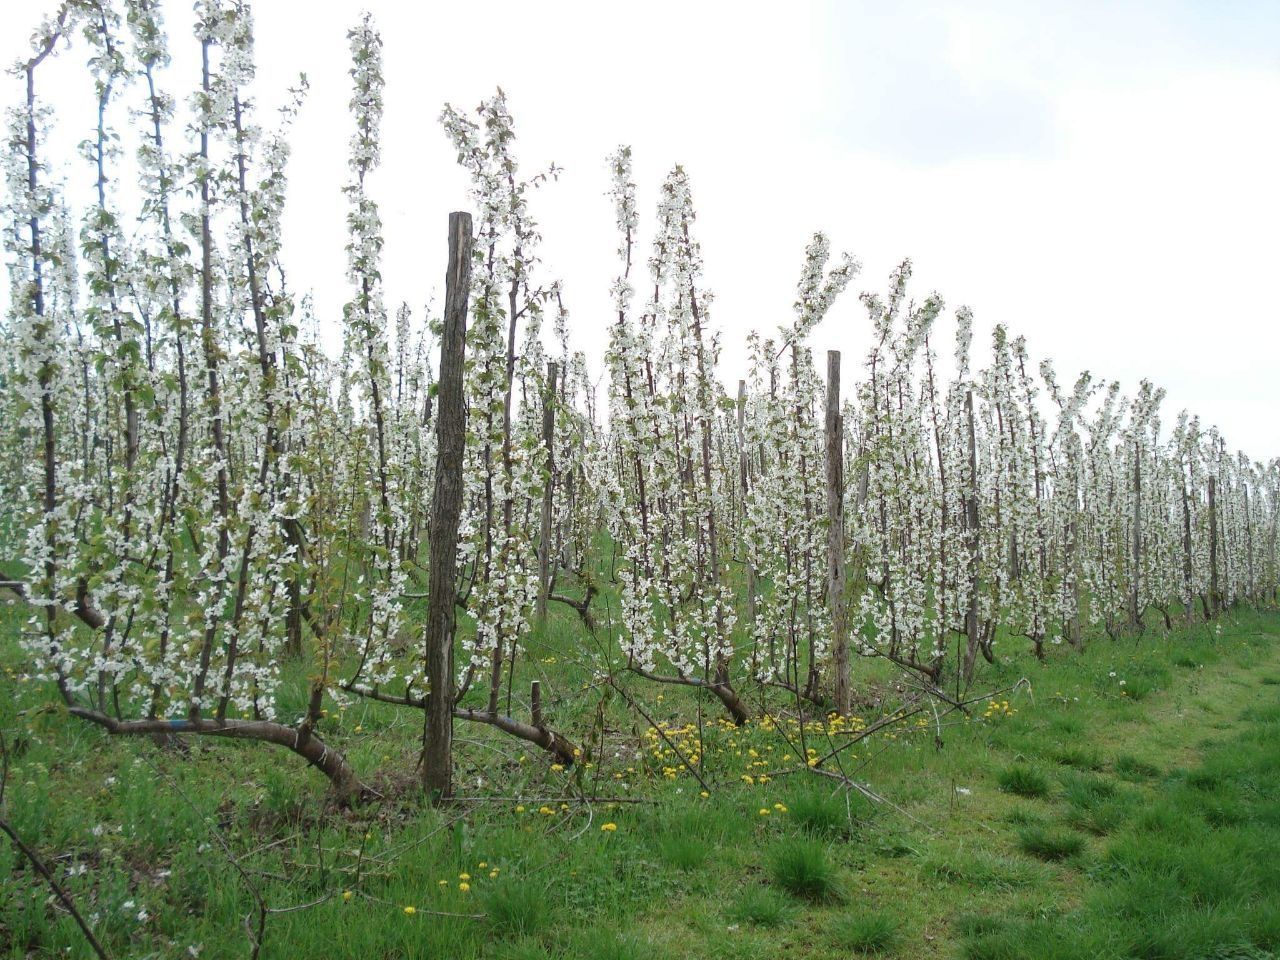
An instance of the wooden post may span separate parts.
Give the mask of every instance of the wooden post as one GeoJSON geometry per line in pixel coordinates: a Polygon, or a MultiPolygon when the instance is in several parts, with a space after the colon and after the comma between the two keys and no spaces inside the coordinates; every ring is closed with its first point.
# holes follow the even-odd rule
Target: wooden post
{"type": "Polygon", "coordinates": [[[1140,439],[1135,437],[1134,444],[1134,463],[1132,529],[1132,563],[1129,620],[1131,629],[1138,630],[1141,626],[1142,611],[1140,607],[1142,525],[1141,506],[1142,485],[1141,476],[1141,450],[1140,439]]]}
{"type": "MultiPolygon", "coordinates": [[[[1080,651],[1083,647],[1080,617],[1079,549],[1078,528],[1074,517],[1066,523],[1065,532],[1067,544],[1067,562],[1070,571],[1071,613],[1067,620],[1067,637],[1071,646],[1080,651]]],[[[1075,507],[1073,502],[1073,512],[1075,507]]]]}
{"type": "Polygon", "coordinates": [[[1249,484],[1245,481],[1242,485],[1247,564],[1247,583],[1245,592],[1246,598],[1250,603],[1254,602],[1254,556],[1252,532],[1252,522],[1250,510],[1249,484]]]}
{"type": "MultiPolygon", "coordinates": [[[[741,515],[743,522],[740,529],[744,529],[747,507],[747,497],[749,486],[749,457],[745,440],[746,395],[746,381],[741,378],[738,382],[737,405],[737,435],[739,451],[739,486],[741,501],[741,515]]],[[[749,550],[744,550],[744,559],[746,571],[748,630],[752,629],[756,619],[756,595],[757,589],[755,568],[749,550]]],[[[759,656],[753,645],[753,660],[759,656]]]]}
{"type": "Polygon", "coordinates": [[[843,496],[843,423],[840,404],[840,351],[828,350],[827,355],[826,444],[826,463],[828,532],[828,602],[833,632],[835,709],[842,717],[852,714],[852,691],[850,655],[845,594],[845,542],[843,496]]]}
{"type": "Polygon", "coordinates": [[[539,577],[539,590],[537,600],[536,614],[539,619],[545,619],[551,579],[551,535],[554,479],[555,473],[554,445],[555,441],[555,410],[558,369],[556,362],[548,362],[546,369],[546,386],[544,391],[542,424],[546,471],[542,500],[540,538],[538,553],[539,577]]]}
{"type": "Polygon", "coordinates": [[[544,729],[544,721],[542,709],[540,681],[534,679],[531,683],[531,722],[534,727],[539,730],[544,729]]]}
{"type": "Polygon", "coordinates": [[[962,674],[967,684],[972,678],[980,642],[978,608],[979,550],[978,488],[975,421],[972,388],[966,391],[965,406],[967,429],[969,476],[965,507],[966,527],[969,550],[968,577],[969,596],[965,622],[966,628],[966,650],[962,674]]]}
{"type": "Polygon", "coordinates": [[[1210,476],[1208,480],[1208,506],[1210,580],[1208,617],[1213,618],[1218,614],[1220,599],[1218,561],[1218,529],[1216,503],[1216,477],[1210,476]]]}
{"type": "Polygon", "coordinates": [[[1182,542],[1183,560],[1182,564],[1183,580],[1183,599],[1185,603],[1184,620],[1189,627],[1194,621],[1193,558],[1193,548],[1190,503],[1185,477],[1182,486],[1182,517],[1183,521],[1182,542]]]}
{"type": "Polygon", "coordinates": [[[437,452],[434,490],[429,527],[429,601],[424,638],[428,689],[423,742],[423,789],[437,801],[452,796],[452,730],[454,699],[454,647],[458,532],[462,503],[465,416],[463,372],[472,251],[472,217],[466,212],[454,212],[449,215],[449,251],[442,333],[436,420],[437,452]]]}

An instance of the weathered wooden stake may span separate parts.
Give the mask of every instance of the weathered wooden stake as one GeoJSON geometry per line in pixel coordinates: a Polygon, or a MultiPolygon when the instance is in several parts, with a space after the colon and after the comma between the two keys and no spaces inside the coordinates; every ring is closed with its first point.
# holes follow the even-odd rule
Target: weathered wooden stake
{"type": "Polygon", "coordinates": [[[1188,626],[1194,623],[1193,552],[1190,499],[1185,478],[1182,485],[1182,517],[1183,521],[1182,542],[1183,560],[1182,564],[1183,578],[1183,598],[1185,603],[1184,618],[1188,626]]]}
{"type": "Polygon", "coordinates": [[[840,351],[829,350],[827,354],[826,443],[826,486],[828,525],[828,600],[833,632],[835,709],[842,717],[852,714],[852,692],[850,654],[845,593],[845,541],[843,495],[843,425],[840,403],[840,351]]]}
{"type": "Polygon", "coordinates": [[[542,708],[540,681],[534,679],[531,683],[531,695],[530,699],[531,707],[531,722],[534,727],[540,730],[544,729],[544,722],[542,708]]]}
{"type": "Polygon", "coordinates": [[[1142,550],[1142,522],[1141,505],[1142,489],[1141,466],[1141,450],[1140,439],[1134,438],[1134,464],[1132,529],[1132,569],[1129,618],[1131,629],[1138,630],[1141,626],[1143,612],[1140,607],[1141,568],[1142,550]]]}
{"type": "Polygon", "coordinates": [[[1216,617],[1220,607],[1219,573],[1218,568],[1218,528],[1216,504],[1216,477],[1210,476],[1208,480],[1208,510],[1210,581],[1208,618],[1216,617]]]}
{"type": "Polygon", "coordinates": [[[537,600],[536,614],[539,619],[545,619],[551,580],[551,539],[553,492],[555,472],[554,446],[555,436],[555,410],[558,369],[556,362],[548,362],[546,369],[546,384],[543,401],[543,443],[546,461],[546,475],[542,498],[540,538],[538,553],[539,577],[539,590],[537,600]]]}
{"type": "MultiPolygon", "coordinates": [[[[741,379],[738,383],[737,404],[737,433],[739,452],[739,490],[741,498],[741,515],[745,520],[749,482],[749,457],[745,441],[746,381],[741,379]]],[[[748,552],[744,558],[746,569],[748,625],[754,625],[756,618],[756,594],[757,588],[754,564],[748,552]]],[[[753,659],[757,656],[753,643],[753,659]]]]}
{"type": "Polygon", "coordinates": [[[965,618],[966,634],[966,653],[962,672],[966,682],[971,681],[980,643],[978,610],[979,536],[976,436],[973,397],[973,390],[968,389],[965,398],[965,411],[967,422],[967,430],[969,473],[965,504],[966,527],[969,550],[969,600],[965,618]]]}
{"type": "Polygon", "coordinates": [[[465,411],[463,391],[464,352],[472,255],[472,217],[466,212],[453,212],[449,218],[449,249],[436,416],[437,452],[434,490],[429,527],[429,602],[424,638],[428,685],[423,744],[423,789],[437,801],[452,796],[452,732],[454,697],[454,647],[458,532],[462,502],[462,468],[465,439],[465,411]]]}

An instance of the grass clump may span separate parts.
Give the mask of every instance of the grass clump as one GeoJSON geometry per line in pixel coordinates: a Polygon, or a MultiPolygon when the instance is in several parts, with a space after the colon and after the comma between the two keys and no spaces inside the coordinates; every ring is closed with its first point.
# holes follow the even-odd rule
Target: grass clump
{"type": "Polygon", "coordinates": [[[837,895],[836,872],[824,845],[813,840],[785,841],[773,854],[771,866],[772,877],[776,884],[795,896],[811,900],[834,899],[837,895]]]}
{"type": "Polygon", "coordinates": [[[1095,749],[1087,749],[1075,746],[1065,746],[1053,752],[1052,758],[1057,764],[1081,770],[1098,771],[1102,769],[1104,765],[1099,752],[1095,749]]]}
{"type": "Polygon", "coordinates": [[[653,956],[652,951],[644,949],[636,937],[625,934],[620,934],[613,928],[605,926],[589,928],[573,938],[563,956],[589,958],[593,960],[639,960],[653,956]]]}
{"type": "Polygon", "coordinates": [[[1155,765],[1130,754],[1122,754],[1115,759],[1113,766],[1116,775],[1131,782],[1152,779],[1160,775],[1160,770],[1155,765]]]}
{"type": "Polygon", "coordinates": [[[700,868],[705,862],[709,853],[708,846],[700,840],[680,834],[667,834],[658,841],[658,851],[663,860],[680,870],[690,870],[700,868]]]}
{"type": "Polygon", "coordinates": [[[998,785],[1002,791],[1024,797],[1033,798],[1045,797],[1049,793],[1050,785],[1048,779],[1037,769],[1017,764],[1000,772],[997,778],[998,785]]]}
{"type": "Polygon", "coordinates": [[[484,895],[485,910],[493,927],[502,933],[515,936],[533,934],[544,928],[549,920],[550,907],[544,892],[535,885],[508,880],[503,880],[488,888],[484,895]]]}
{"type": "Polygon", "coordinates": [[[863,954],[878,954],[892,950],[899,940],[899,922],[887,912],[867,910],[844,916],[837,921],[831,932],[832,939],[837,947],[863,954]]]}
{"type": "Polygon", "coordinates": [[[978,848],[955,847],[931,855],[923,865],[923,872],[944,881],[975,888],[1008,889],[1032,886],[1045,880],[1043,867],[978,848]]]}
{"type": "Polygon", "coordinates": [[[1020,831],[1018,837],[1018,845],[1023,852],[1047,862],[1062,862],[1078,855],[1084,850],[1084,839],[1079,834],[1068,831],[1039,827],[1028,827],[1020,831]]]}
{"type": "Polygon", "coordinates": [[[1073,806],[1085,809],[1094,807],[1115,797],[1116,793],[1115,785],[1104,778],[1084,773],[1072,772],[1061,776],[1064,799],[1073,806]]]}
{"type": "Polygon", "coordinates": [[[749,923],[757,926],[771,928],[780,926],[789,921],[794,912],[794,906],[788,899],[772,889],[765,887],[753,886],[746,889],[743,893],[725,912],[730,920],[739,923],[749,923]]]}
{"type": "Polygon", "coordinates": [[[788,813],[790,820],[806,833],[814,837],[833,839],[843,839],[849,837],[859,823],[869,820],[873,813],[869,803],[862,795],[857,793],[837,794],[814,790],[803,790],[792,797],[788,803],[788,813]]]}

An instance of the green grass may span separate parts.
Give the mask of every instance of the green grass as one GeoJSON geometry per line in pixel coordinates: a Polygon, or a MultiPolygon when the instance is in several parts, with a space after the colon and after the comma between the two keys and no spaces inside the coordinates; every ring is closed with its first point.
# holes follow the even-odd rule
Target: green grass
{"type": "Polygon", "coordinates": [[[997,779],[1001,790],[1019,796],[1031,798],[1046,797],[1051,787],[1048,778],[1037,769],[1019,765],[1008,768],[1000,772],[997,779]]]}
{"type": "Polygon", "coordinates": [[[791,796],[788,802],[790,820],[807,833],[820,838],[842,839],[851,836],[859,826],[871,820],[874,815],[872,804],[861,793],[839,789],[835,791],[808,788],[798,791],[791,796]]]}
{"type": "MultiPolygon", "coordinates": [[[[984,718],[945,717],[939,749],[932,723],[894,727],[842,753],[841,767],[889,802],[880,805],[828,778],[810,776],[793,755],[798,733],[790,720],[733,727],[707,695],[634,681],[630,690],[699,767],[710,796],[627,706],[593,688],[591,669],[575,660],[573,613],[558,610],[531,634],[516,683],[537,675],[558,726],[584,732],[601,716],[604,744],[591,739],[590,766],[555,772],[539,752],[482,729],[459,726],[458,779],[470,800],[441,810],[422,804],[413,787],[419,719],[387,705],[327,703],[321,732],[388,796],[383,803],[345,812],[324,806],[325,783],[286,752],[244,743],[189,739],[184,753],[142,739],[112,738],[65,718],[46,685],[24,680],[16,611],[0,607],[0,724],[11,750],[4,816],[47,859],[115,957],[240,958],[250,953],[243,920],[255,912],[255,888],[272,910],[261,960],[318,960],[338,956],[523,960],[878,956],[941,958],[1263,958],[1280,951],[1280,698],[1269,678],[1280,676],[1280,616],[1239,612],[1217,632],[1199,625],[1167,640],[1152,631],[1138,643],[1093,640],[1082,654],[1056,647],[1041,664],[1013,638],[1002,638],[1003,659],[980,677],[975,690],[1008,688],[1025,676],[1032,690],[1006,693],[1012,711],[984,718]]],[[[0,845],[0,960],[90,960],[83,937],[9,845],[0,845]]],[[[874,698],[895,680],[883,663],[859,664],[866,722],[879,715],[874,698]]],[[[303,689],[312,664],[289,665],[285,690],[303,689]]],[[[766,691],[763,702],[775,716],[790,717],[794,702],[766,691]]],[[[825,752],[829,742],[816,713],[806,743],[825,752]]],[[[289,692],[280,710],[295,714],[306,705],[289,692]]]]}
{"type": "Polygon", "coordinates": [[[1117,756],[1113,766],[1116,775],[1126,780],[1137,782],[1154,778],[1160,775],[1160,769],[1154,764],[1128,753],[1117,756]]]}
{"type": "Polygon", "coordinates": [[[779,843],[772,853],[770,865],[771,876],[775,884],[795,896],[813,900],[832,899],[838,895],[835,868],[824,844],[810,839],[789,839],[779,843]]]}
{"type": "Polygon", "coordinates": [[[1018,833],[1018,847],[1024,852],[1039,859],[1049,862],[1060,862],[1077,856],[1084,850],[1084,839],[1079,834],[1060,829],[1031,826],[1023,829],[1018,833]]]}
{"type": "Polygon", "coordinates": [[[832,942],[838,949],[863,954],[881,954],[892,950],[899,941],[900,921],[887,911],[858,910],[839,918],[833,925],[830,934],[832,942]]]}
{"type": "Polygon", "coordinates": [[[489,924],[498,932],[505,935],[522,935],[535,933],[547,926],[554,918],[554,907],[547,903],[544,891],[535,884],[523,883],[508,879],[499,882],[486,890],[481,899],[489,924]]]}
{"type": "Polygon", "coordinates": [[[766,887],[752,886],[743,891],[728,907],[725,914],[731,921],[739,923],[748,923],[763,927],[777,927],[789,921],[795,913],[795,906],[791,900],[774,889],[766,887]]]}
{"type": "Polygon", "coordinates": [[[695,838],[679,835],[669,835],[658,839],[658,850],[663,860],[682,870],[692,870],[704,866],[709,854],[709,845],[695,838]]]}

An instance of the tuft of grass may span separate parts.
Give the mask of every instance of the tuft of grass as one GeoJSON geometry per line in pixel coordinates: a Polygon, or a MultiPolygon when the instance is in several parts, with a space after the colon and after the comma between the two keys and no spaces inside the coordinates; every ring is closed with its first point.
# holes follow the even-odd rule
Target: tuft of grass
{"type": "Polygon", "coordinates": [[[1075,746],[1065,746],[1053,752],[1052,759],[1060,765],[1088,771],[1098,771],[1102,769],[1104,764],[1099,753],[1096,749],[1088,749],[1075,746]]]}
{"type": "Polygon", "coordinates": [[[772,877],[776,884],[795,896],[813,900],[834,899],[837,895],[836,872],[824,845],[812,840],[784,841],[773,853],[771,864],[772,877]]]}
{"type": "Polygon", "coordinates": [[[1130,754],[1123,754],[1116,757],[1113,766],[1116,775],[1132,782],[1154,778],[1160,776],[1160,769],[1154,765],[1130,754]]]}
{"type": "Polygon", "coordinates": [[[1038,917],[1034,919],[1011,922],[988,929],[980,929],[968,934],[960,955],[967,960],[1074,960],[1096,960],[1100,957],[1116,957],[1115,932],[1109,925],[1073,917],[1069,920],[1059,917],[1038,917]]]}
{"type": "Polygon", "coordinates": [[[643,957],[652,957],[652,951],[646,951],[637,938],[627,934],[619,934],[611,925],[588,927],[572,939],[563,956],[589,958],[593,960],[639,960],[643,957]]]}
{"type": "Polygon", "coordinates": [[[1050,786],[1048,779],[1037,769],[1020,764],[1001,771],[997,777],[998,786],[1002,791],[1025,797],[1036,798],[1047,796],[1050,786]]]}
{"type": "Polygon", "coordinates": [[[851,836],[858,822],[871,819],[873,812],[868,801],[859,793],[836,794],[810,789],[796,793],[788,801],[789,819],[805,832],[815,837],[835,839],[851,836]]]}
{"type": "Polygon", "coordinates": [[[961,936],[971,938],[996,934],[1005,929],[1008,924],[1006,920],[988,913],[967,913],[957,916],[954,922],[954,927],[961,936]]]}
{"type": "Polygon", "coordinates": [[[1096,806],[1115,797],[1116,793],[1115,785],[1102,777],[1084,773],[1070,772],[1061,777],[1064,799],[1073,806],[1086,809],[1096,806]]]}
{"type": "Polygon", "coordinates": [[[831,938],[838,948],[864,954],[877,954],[889,951],[897,944],[899,937],[899,921],[887,912],[867,910],[843,916],[836,922],[831,931],[831,938]]]}
{"type": "Polygon", "coordinates": [[[537,885],[505,879],[486,889],[483,895],[483,903],[490,922],[495,929],[507,935],[522,936],[536,933],[546,926],[550,918],[550,908],[544,893],[537,885]]]}
{"type": "Polygon", "coordinates": [[[499,944],[494,955],[495,960],[550,960],[551,956],[546,947],[537,938],[527,937],[499,944]]]}
{"type": "Polygon", "coordinates": [[[1084,850],[1084,839],[1077,833],[1049,828],[1029,827],[1020,831],[1018,837],[1019,848],[1024,852],[1039,859],[1049,862],[1062,862],[1078,855],[1084,850]]]}
{"type": "Polygon", "coordinates": [[[1130,806],[1128,802],[1111,800],[1089,808],[1073,808],[1066,817],[1066,822],[1073,828],[1100,836],[1112,833],[1126,822],[1130,813],[1130,806]]]}
{"type": "Polygon", "coordinates": [[[1263,685],[1276,686],[1280,686],[1280,675],[1271,674],[1261,676],[1260,681],[1263,685]]]}
{"type": "Polygon", "coordinates": [[[1044,818],[1041,814],[1026,806],[1019,806],[1010,810],[1003,818],[1005,822],[1021,826],[1038,825],[1044,823],[1044,818]]]}
{"type": "Polygon", "coordinates": [[[747,888],[730,906],[726,912],[727,917],[734,922],[743,923],[750,923],[757,926],[771,928],[780,926],[789,921],[794,913],[794,906],[790,900],[771,888],[753,886],[747,888]]]}
{"type": "Polygon", "coordinates": [[[978,889],[1008,889],[1033,886],[1045,880],[1044,867],[979,848],[955,847],[932,854],[922,865],[923,872],[944,881],[978,889]]]}
{"type": "Polygon", "coordinates": [[[681,870],[690,870],[700,868],[705,862],[709,853],[708,845],[700,840],[680,834],[669,834],[661,837],[658,843],[658,851],[663,860],[681,870]]]}

